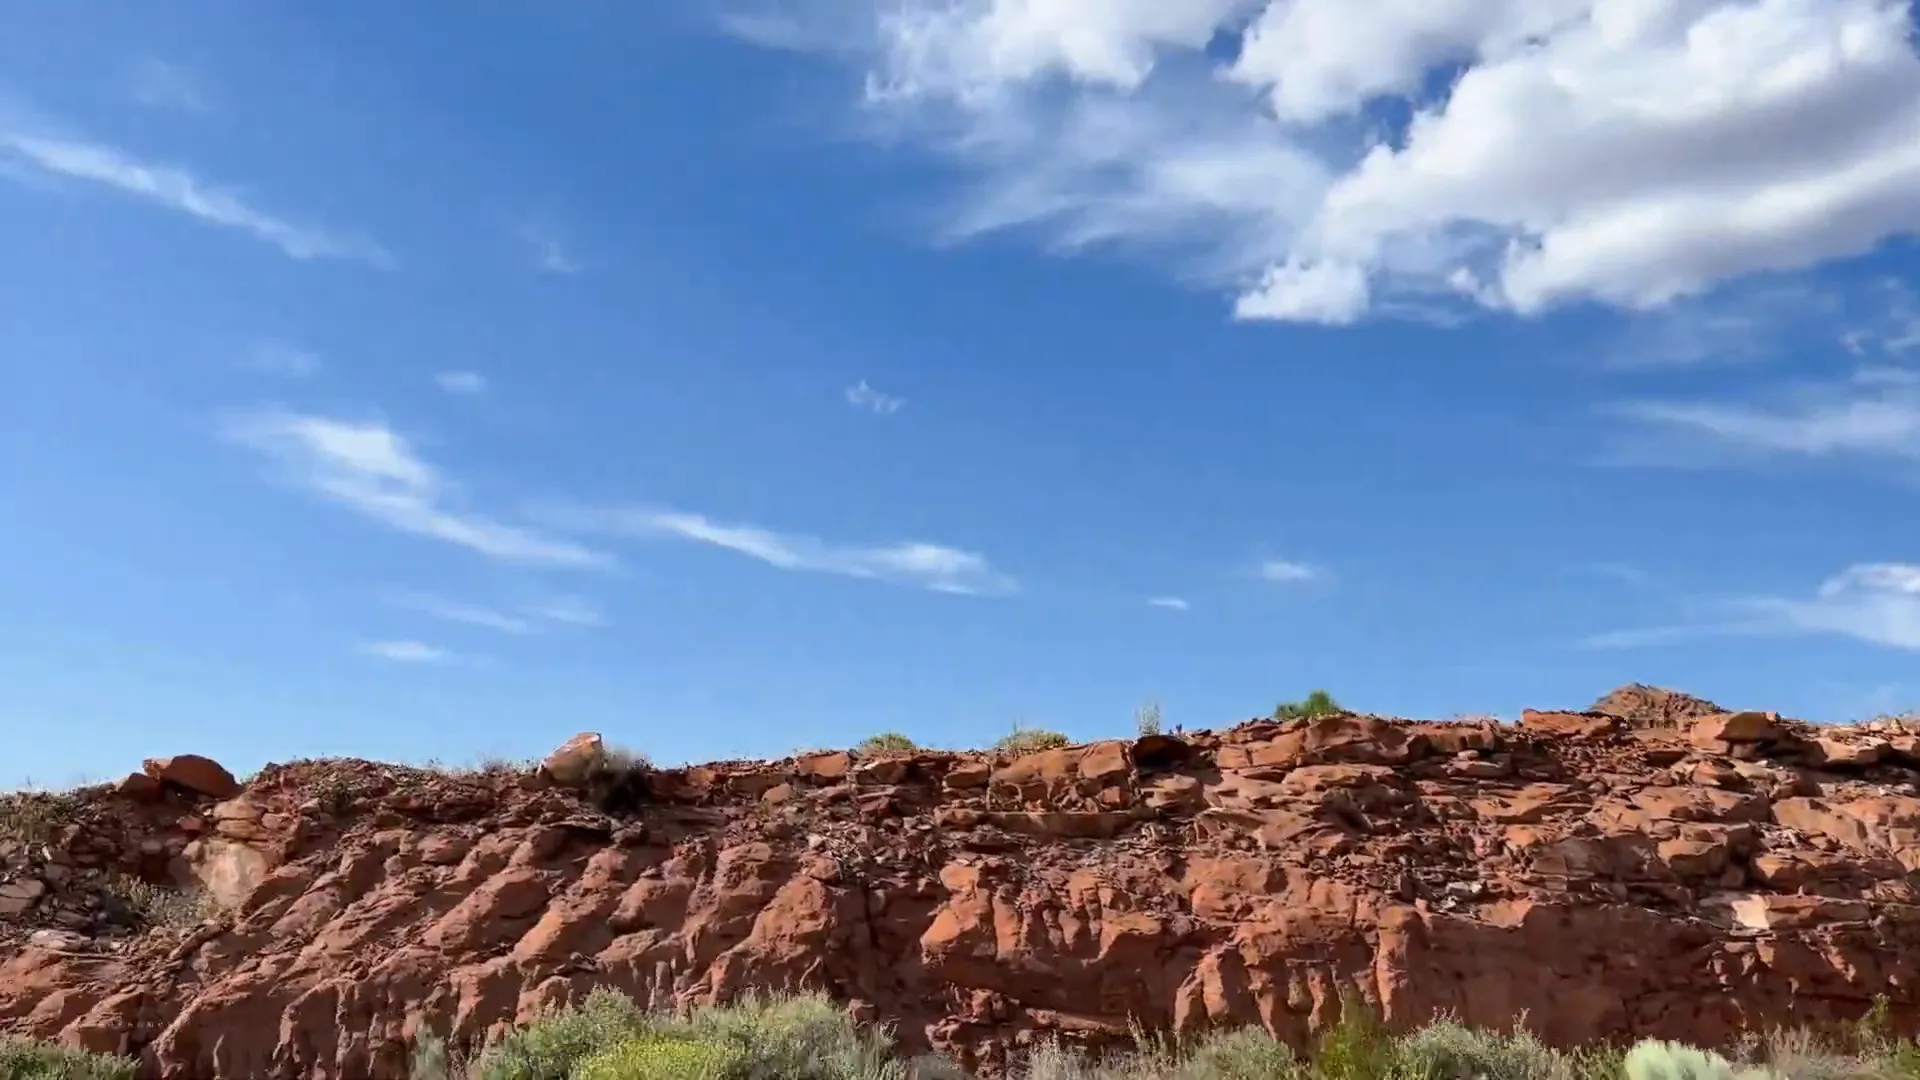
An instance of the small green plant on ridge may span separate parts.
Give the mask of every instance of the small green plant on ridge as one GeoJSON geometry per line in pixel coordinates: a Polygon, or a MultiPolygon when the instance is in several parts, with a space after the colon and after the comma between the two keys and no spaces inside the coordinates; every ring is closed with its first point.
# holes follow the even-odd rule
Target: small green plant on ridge
{"type": "Polygon", "coordinates": [[[884,732],[867,737],[856,745],[854,750],[857,755],[864,757],[912,752],[918,749],[917,744],[906,735],[896,732],[884,732]]]}
{"type": "Polygon", "coordinates": [[[1347,712],[1327,691],[1315,689],[1302,700],[1295,702],[1283,702],[1276,706],[1272,715],[1275,720],[1309,719],[1322,716],[1337,715],[1347,712]]]}
{"type": "Polygon", "coordinates": [[[1059,748],[1071,745],[1070,740],[1062,733],[1044,729],[1027,727],[1016,722],[1012,731],[995,743],[995,749],[1006,753],[1024,754],[1059,748]]]}

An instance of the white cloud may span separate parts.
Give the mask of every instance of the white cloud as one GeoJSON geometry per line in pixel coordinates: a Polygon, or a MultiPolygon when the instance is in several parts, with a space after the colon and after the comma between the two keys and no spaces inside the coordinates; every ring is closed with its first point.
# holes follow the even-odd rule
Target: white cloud
{"type": "Polygon", "coordinates": [[[273,458],[287,469],[292,480],[314,493],[401,532],[449,542],[505,563],[574,567],[610,565],[609,557],[571,540],[504,523],[460,507],[461,493],[432,466],[416,455],[408,441],[382,423],[349,421],[269,410],[234,422],[228,433],[233,439],[273,458]]]}
{"type": "Polygon", "coordinates": [[[486,392],[489,387],[489,380],[483,375],[475,371],[443,371],[435,376],[435,381],[443,391],[451,394],[472,396],[486,392]]]}
{"type": "Polygon", "coordinates": [[[457,659],[453,653],[445,649],[415,640],[391,640],[362,643],[358,648],[364,654],[393,662],[412,664],[433,664],[448,663],[457,659]]]}
{"type": "Polygon", "coordinates": [[[1270,559],[1263,562],[1258,569],[1259,576],[1265,581],[1277,583],[1296,583],[1314,580],[1321,576],[1321,572],[1316,568],[1304,563],[1282,559],[1270,559]]]}
{"type": "Polygon", "coordinates": [[[395,596],[394,603],[437,619],[513,634],[530,634],[537,628],[530,619],[480,605],[466,604],[429,595],[408,593],[395,596]]]}
{"type": "Polygon", "coordinates": [[[903,398],[889,395],[876,390],[870,386],[866,380],[861,381],[845,390],[846,400],[855,407],[867,409],[879,415],[889,415],[898,411],[905,403],[903,398]]]}
{"type": "Polygon", "coordinates": [[[423,593],[403,592],[389,598],[397,605],[437,619],[517,635],[538,634],[554,626],[595,627],[605,625],[605,620],[599,611],[586,601],[571,597],[550,597],[505,609],[461,602],[423,593]]]}
{"type": "Polygon", "coordinates": [[[138,104],[152,109],[188,112],[206,112],[210,105],[196,78],[183,67],[154,58],[148,58],[135,65],[130,74],[128,87],[130,96],[138,104]]]}
{"type": "MultiPolygon", "coordinates": [[[[1638,425],[1643,432],[1678,440],[1677,448],[1702,447],[1749,455],[1795,455],[1818,458],[1849,456],[1906,459],[1920,458],[1920,372],[1895,368],[1864,368],[1840,383],[1796,385],[1773,395],[1771,400],[1642,400],[1611,405],[1605,411],[1638,425]]],[[[1660,448],[1641,442],[1641,450],[1660,448]]]]}
{"type": "Polygon", "coordinates": [[[1590,635],[1580,642],[1581,647],[1595,650],[1638,649],[1661,647],[1706,637],[1779,633],[1782,629],[1777,622],[1750,620],[1708,624],[1681,624],[1610,631],[1590,635]]]}
{"type": "Polygon", "coordinates": [[[1589,647],[1633,648],[1670,644],[1684,639],[1727,634],[1814,634],[1843,636],[1881,646],[1920,652],[1920,564],[1884,562],[1857,564],[1824,581],[1811,597],[1744,597],[1707,604],[1730,617],[1723,621],[1611,632],[1588,638],[1589,647]]]}
{"type": "Polygon", "coordinates": [[[577,627],[598,627],[606,625],[607,619],[598,608],[581,598],[560,596],[546,598],[525,606],[524,610],[534,618],[552,623],[577,627]]]}
{"type": "Polygon", "coordinates": [[[1355,263],[1332,261],[1304,264],[1290,259],[1286,264],[1268,267],[1257,287],[1241,295],[1236,302],[1235,313],[1240,319],[1256,320],[1260,319],[1345,325],[1354,322],[1366,313],[1371,300],[1366,270],[1355,263]]]}
{"type": "Polygon", "coordinates": [[[872,545],[837,543],[802,534],[785,533],[751,525],[719,523],[699,514],[668,510],[624,509],[564,512],[555,516],[576,527],[642,539],[678,539],[722,548],[784,570],[828,574],[905,584],[945,593],[988,596],[1007,595],[1019,591],[1016,580],[994,569],[983,556],[943,545],[914,541],[872,545]]]}
{"type": "Polygon", "coordinates": [[[1181,597],[1156,597],[1150,598],[1145,602],[1150,606],[1164,609],[1184,612],[1190,610],[1191,606],[1189,602],[1181,597]]]}
{"type": "Polygon", "coordinates": [[[920,138],[973,181],[948,230],[955,234],[1040,225],[1067,248],[1106,241],[1173,246],[1193,256],[1186,272],[1237,288],[1242,316],[1336,323],[1437,300],[1528,314],[1581,300],[1643,310],[1759,272],[1804,270],[1920,230],[1920,69],[1906,0],[919,0],[737,0],[735,26],[747,40],[850,59],[866,72],[865,106],[887,134],[920,138]]]}
{"type": "Polygon", "coordinates": [[[257,208],[237,194],[214,188],[184,169],[142,162],[106,145],[0,128],[0,163],[12,162],[28,166],[42,174],[93,183],[217,226],[241,232],[273,246],[296,260],[336,259],[360,261],[379,266],[391,266],[391,257],[377,245],[363,238],[346,237],[291,223],[257,208]]]}

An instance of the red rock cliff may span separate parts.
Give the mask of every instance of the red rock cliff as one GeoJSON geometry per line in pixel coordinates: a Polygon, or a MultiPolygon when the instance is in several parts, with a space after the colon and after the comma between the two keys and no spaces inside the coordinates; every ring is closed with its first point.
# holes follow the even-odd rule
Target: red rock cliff
{"type": "Polygon", "coordinates": [[[1355,992],[1399,1026],[1452,1010],[1474,1025],[1509,1026],[1518,1015],[1554,1043],[1646,1034],[1713,1043],[1755,1026],[1859,1015],[1878,992],[1909,1020],[1919,971],[1920,736],[1901,729],[1812,729],[1767,715],[1657,706],[1644,723],[1633,708],[1528,715],[1519,726],[1407,723],[1354,715],[1083,746],[1016,757],[925,752],[863,761],[840,753],[652,773],[637,789],[583,798],[563,758],[544,772],[451,774],[351,761],[270,767],[235,795],[196,764],[96,793],[43,843],[0,842],[0,1027],[143,1056],[150,1075],[205,1080],[400,1078],[409,1038],[423,1028],[468,1041],[608,984],[661,1006],[723,998],[753,987],[822,987],[863,1017],[895,1020],[903,1040],[990,1070],[1039,1032],[1098,1043],[1124,1037],[1130,1020],[1172,1029],[1252,1022],[1301,1040],[1355,992]],[[109,878],[191,876],[228,905],[197,924],[126,936],[97,888],[109,878]]]}

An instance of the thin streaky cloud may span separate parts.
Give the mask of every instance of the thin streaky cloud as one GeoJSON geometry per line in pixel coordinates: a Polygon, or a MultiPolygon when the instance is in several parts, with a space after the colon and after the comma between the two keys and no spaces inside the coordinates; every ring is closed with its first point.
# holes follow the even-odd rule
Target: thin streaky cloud
{"type": "Polygon", "coordinates": [[[611,557],[572,540],[530,528],[505,523],[461,507],[460,493],[435,467],[417,455],[407,440],[380,421],[354,421],[271,410],[238,418],[228,425],[226,437],[279,463],[292,483],[315,495],[400,532],[454,544],[500,562],[559,567],[610,567],[611,557]]]}
{"type": "Polygon", "coordinates": [[[595,628],[607,625],[604,615],[586,600],[576,597],[546,597],[536,601],[502,608],[453,600],[427,593],[413,592],[398,592],[389,595],[388,600],[395,605],[440,620],[488,629],[515,635],[528,635],[544,633],[557,627],[595,628]]]}
{"type": "Polygon", "coordinates": [[[1177,597],[1152,597],[1145,602],[1150,606],[1169,610],[1185,612],[1190,610],[1191,606],[1187,600],[1177,597]]]}
{"type": "Polygon", "coordinates": [[[597,510],[560,510],[552,515],[573,530],[601,532],[642,540],[679,540],[720,548],[783,570],[835,575],[909,585],[941,593],[980,596],[1006,596],[1020,591],[1016,579],[995,569],[981,554],[919,540],[879,544],[839,543],[804,534],[782,532],[754,525],[723,523],[699,514],[667,509],[617,508],[597,510]]]}
{"type": "Polygon", "coordinates": [[[551,597],[525,606],[522,610],[533,618],[554,624],[585,628],[601,627],[607,625],[608,619],[597,607],[582,599],[575,597],[551,597]]]}
{"type": "Polygon", "coordinates": [[[1593,650],[1613,650],[1654,648],[1707,637],[1758,634],[1776,632],[1778,628],[1771,623],[1749,622],[1682,624],[1633,628],[1595,633],[1580,640],[1579,647],[1593,650]]]}
{"type": "Polygon", "coordinates": [[[453,653],[446,649],[416,640],[363,641],[356,649],[363,654],[392,662],[408,664],[437,664],[450,663],[457,659],[453,653]]]}
{"type": "Polygon", "coordinates": [[[904,398],[887,394],[873,388],[864,378],[853,386],[847,388],[845,394],[847,401],[855,407],[866,409],[878,415],[890,415],[900,410],[905,404],[904,398]]]}
{"type": "Polygon", "coordinates": [[[438,373],[435,377],[436,384],[444,391],[450,394],[469,396],[481,394],[489,389],[490,384],[486,376],[474,371],[459,370],[438,373]]]}
{"type": "Polygon", "coordinates": [[[403,593],[391,598],[397,605],[440,620],[520,635],[533,633],[537,628],[530,619],[483,606],[458,602],[427,594],[403,593]]]}
{"type": "Polygon", "coordinates": [[[1894,367],[1863,367],[1842,380],[1781,388],[1765,398],[1624,401],[1602,407],[1602,412],[1632,425],[1620,444],[1651,463],[1665,456],[1683,459],[1689,451],[1716,450],[1750,458],[1761,457],[1920,459],[1920,372],[1894,367]]]}
{"type": "Polygon", "coordinates": [[[386,251],[370,241],[297,225],[257,208],[239,196],[211,186],[184,168],[142,162],[114,147],[72,139],[50,137],[17,130],[0,130],[0,161],[25,165],[45,175],[92,183],[222,228],[237,231],[269,244],[296,260],[344,259],[389,268],[394,262],[386,251]]]}

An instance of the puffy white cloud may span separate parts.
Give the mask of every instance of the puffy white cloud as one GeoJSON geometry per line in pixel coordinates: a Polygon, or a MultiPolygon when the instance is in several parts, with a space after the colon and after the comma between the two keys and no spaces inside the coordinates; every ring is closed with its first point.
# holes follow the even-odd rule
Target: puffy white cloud
{"type": "MultiPolygon", "coordinates": [[[[1529,313],[1580,300],[1644,310],[1756,272],[1801,270],[1857,254],[1920,227],[1920,68],[1905,0],[1037,0],[789,0],[787,17],[835,8],[835,56],[853,56],[868,73],[868,100],[891,127],[924,137],[976,180],[952,232],[1042,225],[1067,246],[1103,241],[1176,245],[1192,257],[1182,273],[1237,289],[1242,317],[1342,323],[1411,298],[1529,313]],[[849,5],[867,15],[865,40],[848,44],[849,5]]],[[[818,42],[795,32],[781,42],[818,42]]]]}

